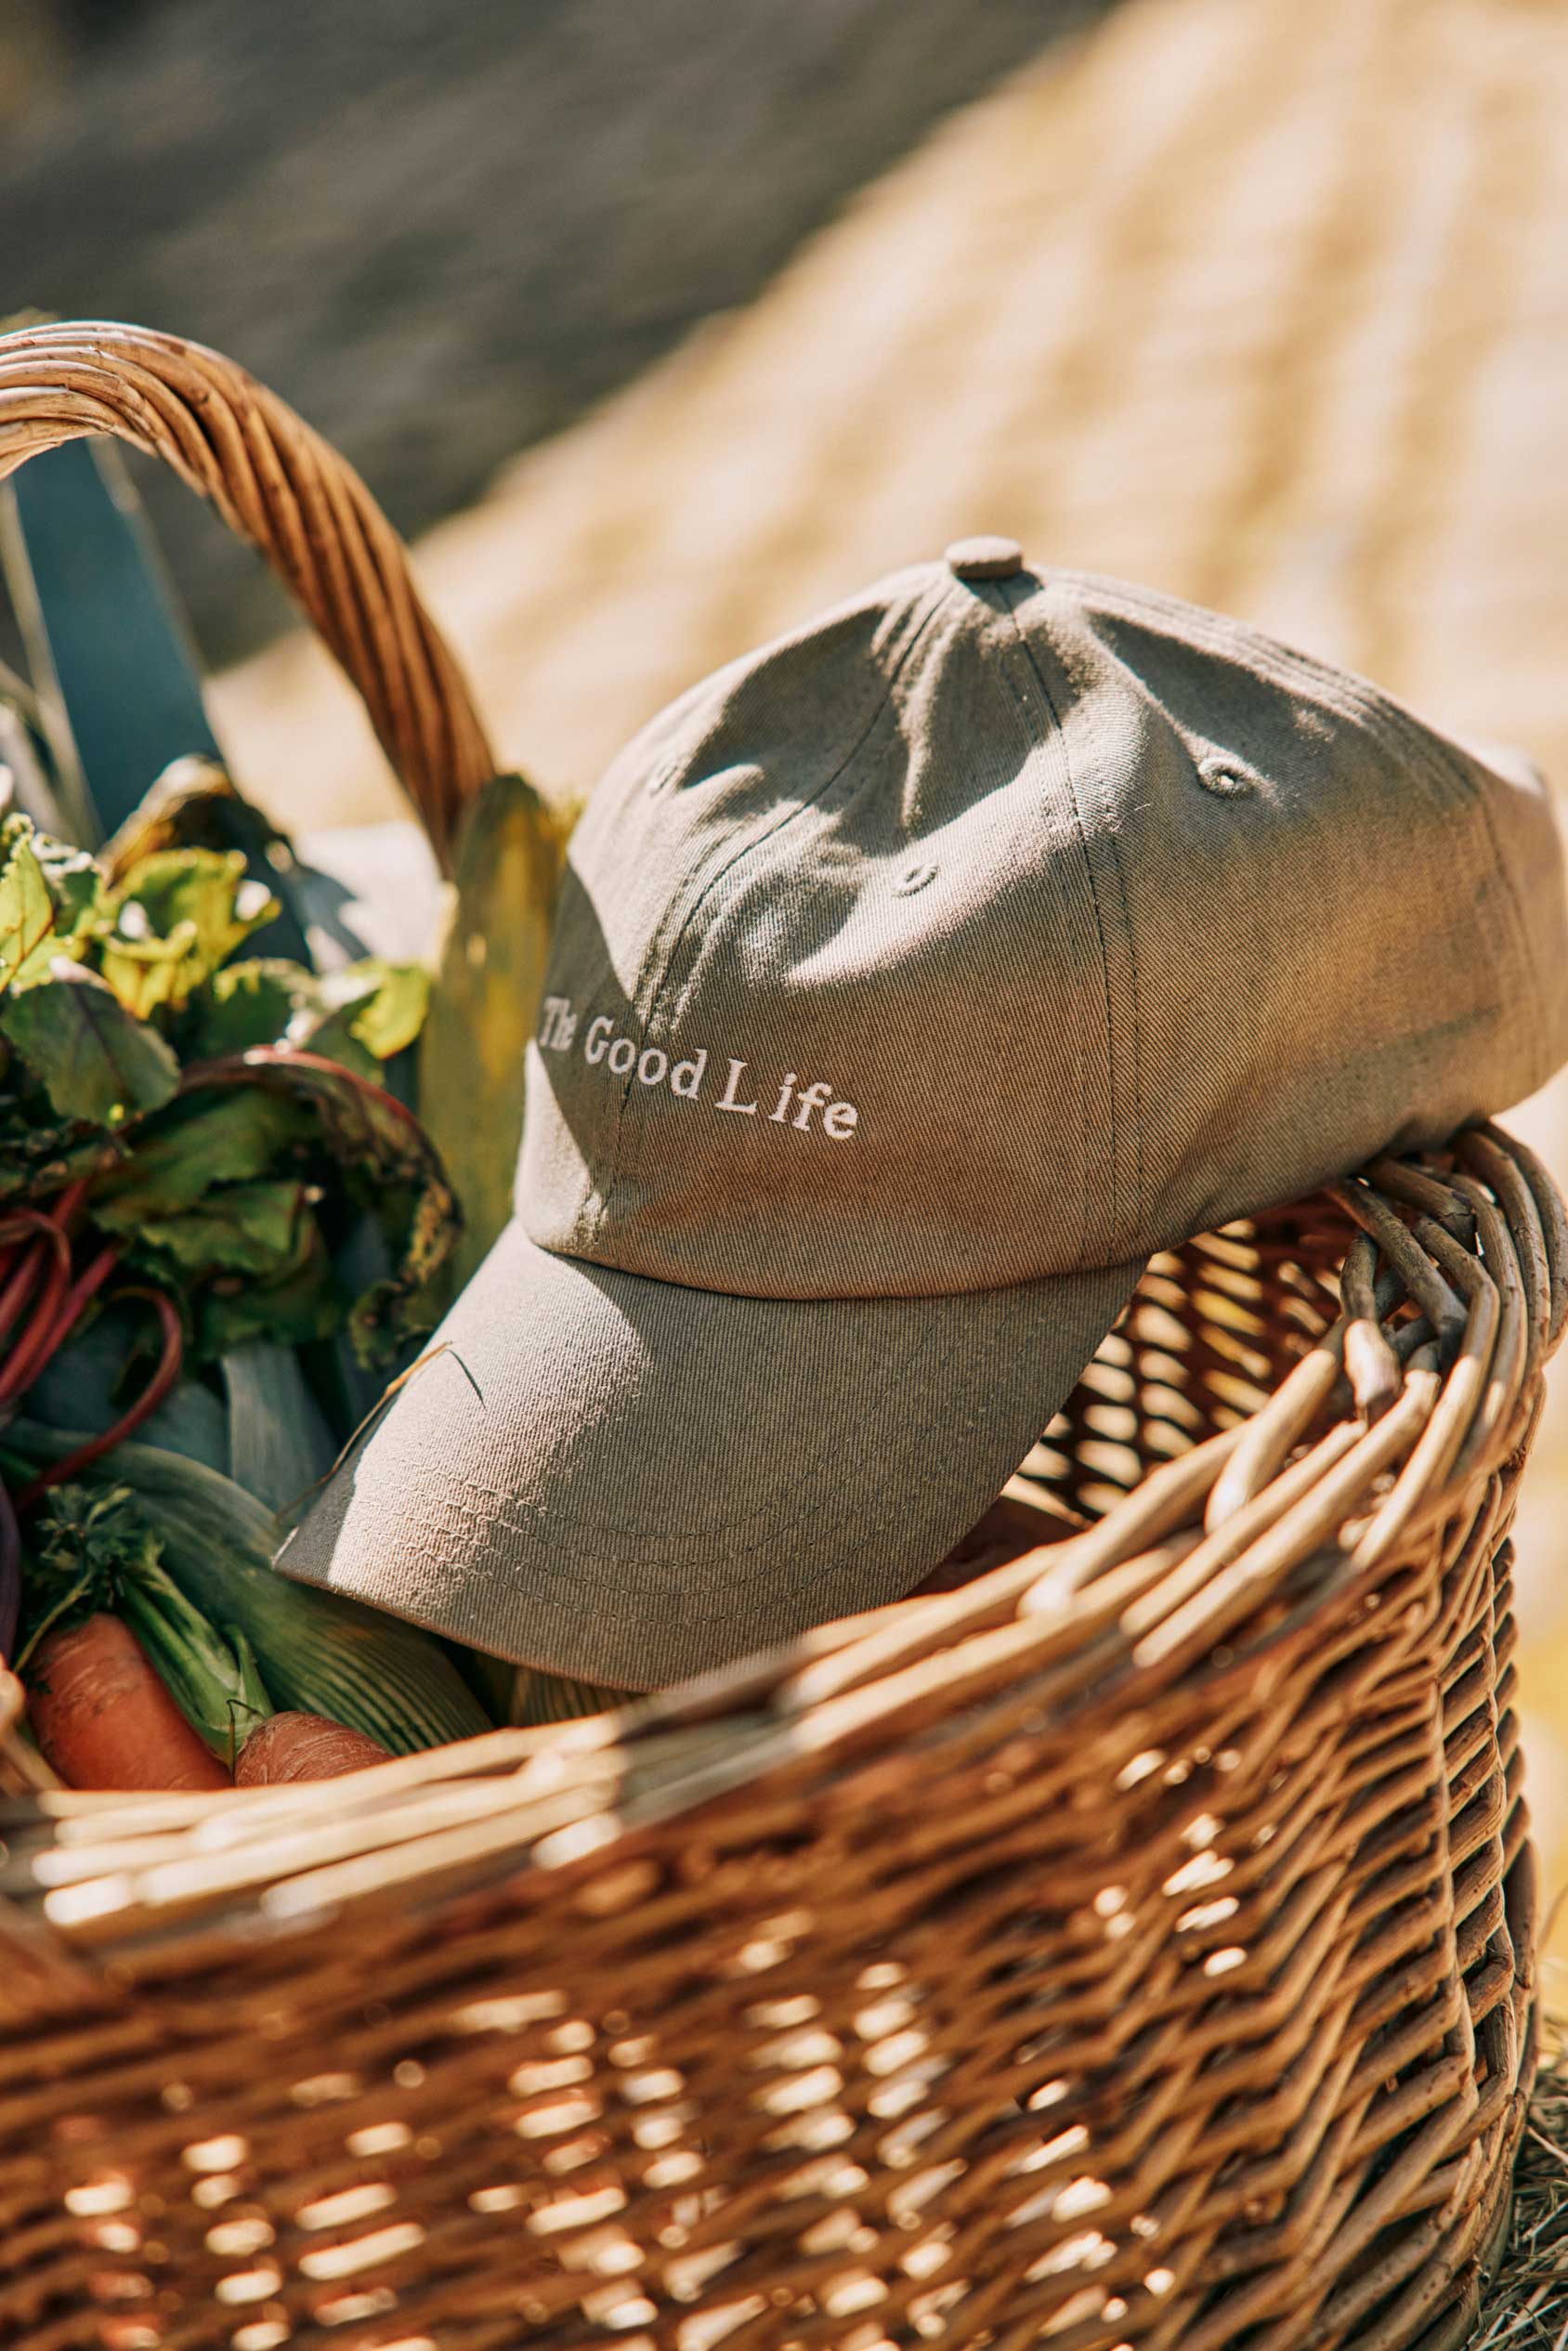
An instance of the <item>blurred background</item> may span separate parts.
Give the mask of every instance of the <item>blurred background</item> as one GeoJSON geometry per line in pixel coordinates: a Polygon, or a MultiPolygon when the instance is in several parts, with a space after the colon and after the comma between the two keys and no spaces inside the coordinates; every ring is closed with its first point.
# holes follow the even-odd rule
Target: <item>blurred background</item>
{"type": "MultiPolygon", "coordinates": [[[[133,319],[215,342],[282,392],[352,456],[416,551],[423,585],[470,670],[501,751],[552,793],[578,798],[625,735],[693,677],[862,581],[974,530],[1013,534],[1038,561],[1108,570],[1228,608],[1384,683],[1454,729],[1516,740],[1568,782],[1568,11],[1548,0],[793,0],[379,1],[370,41],[361,12],[276,0],[7,0],[0,23],[0,214],[11,227],[0,306],[133,319]]],[[[394,819],[398,798],[354,703],[250,560],[166,480],[144,480],[210,663],[218,727],[245,788],[307,831],[394,819]]],[[[1551,1887],[1568,1883],[1568,1372],[1561,1372],[1519,1530],[1530,1783],[1551,1887]]],[[[1513,1119],[1568,1182],[1568,1087],[1558,1084],[1513,1119]]]]}

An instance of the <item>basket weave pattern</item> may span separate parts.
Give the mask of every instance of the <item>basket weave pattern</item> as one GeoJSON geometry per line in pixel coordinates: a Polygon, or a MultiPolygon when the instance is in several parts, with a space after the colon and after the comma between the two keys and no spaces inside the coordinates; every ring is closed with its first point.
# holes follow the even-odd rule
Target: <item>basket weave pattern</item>
{"type": "MultiPolygon", "coordinates": [[[[1163,1257],[1027,1467],[1095,1524],[970,1587],[837,1626],[617,1718],[488,1737],[327,1785],[157,1798],[49,1794],[12,1729],[21,1692],[0,1672],[0,2344],[25,2351],[271,2351],[278,2345],[567,2351],[880,2351],[937,2342],[958,2351],[1448,2351],[1468,2331],[1530,2088],[1534,1898],[1512,1703],[1509,1529],[1550,1353],[1568,1316],[1568,1232],[1552,1183],[1522,1147],[1484,1128],[1423,1162],[1384,1162],[1306,1206],[1163,1257]]],[[[491,762],[462,683],[363,485],[281,404],[216,355],[133,329],[72,326],[0,338],[0,474],[73,432],[113,432],[163,455],[275,564],[357,683],[439,852],[491,762]]]]}
{"type": "Polygon", "coordinates": [[[1443,1163],[1394,1164],[1260,1229],[1235,1228],[1160,1260],[1031,1466],[1103,1517],[1091,1531],[952,1594],[881,1612],[611,1720],[486,1739],[323,1788],[168,1799],[17,1796],[5,1805],[0,2051],[0,2329],[27,2347],[315,2344],[770,2345],[1227,2346],[1459,2342],[1501,2205],[1531,2070],[1532,1863],[1518,1786],[1508,1533],[1547,1356],[1568,1310],[1561,1208],[1527,1153],[1483,1130],[1443,1163]]]}

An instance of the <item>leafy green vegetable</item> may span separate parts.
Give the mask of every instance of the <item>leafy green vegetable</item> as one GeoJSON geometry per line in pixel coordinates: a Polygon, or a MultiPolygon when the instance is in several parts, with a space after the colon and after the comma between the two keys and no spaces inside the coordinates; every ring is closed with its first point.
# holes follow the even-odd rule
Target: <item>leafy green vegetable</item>
{"type": "MultiPolygon", "coordinates": [[[[0,1207],[14,1212],[5,1273],[12,1326],[0,1335],[0,1394],[28,1414],[5,1431],[3,1468],[31,1613],[110,1606],[134,1627],[186,1715],[224,1755],[272,1697],[365,1730],[398,1752],[484,1729],[483,1712],[438,1644],[357,1605],[287,1584],[269,1566],[283,1529],[225,1472],[232,1469],[269,1504],[294,1503],[312,1488],[363,1408],[344,1359],[385,1365],[437,1315],[432,1283],[461,1227],[439,1156],[412,1112],[376,1079],[420,1033],[431,993],[425,970],[370,956],[322,975],[278,956],[234,960],[278,907],[232,836],[241,804],[227,790],[191,794],[124,830],[101,863],[38,834],[25,818],[0,819],[0,1207]],[[193,846],[180,829],[199,820],[215,837],[193,846]],[[227,1412],[207,1367],[222,1363],[227,1412]]],[[[290,859],[269,840],[266,863],[281,874],[290,859]]]]}
{"type": "Polygon", "coordinates": [[[89,851],[73,847],[35,830],[29,836],[57,909],[56,937],[63,945],[74,945],[91,934],[101,913],[105,889],[99,869],[89,851]]]}
{"type": "Polygon", "coordinates": [[[437,1318],[424,1292],[458,1230],[456,1205],[442,1169],[416,1119],[391,1096],[325,1057],[258,1049],[188,1070],[183,1094],[139,1132],[132,1156],[102,1178],[94,1195],[96,1221],[125,1240],[127,1261],[166,1283],[178,1280],[202,1358],[263,1337],[298,1344],[325,1336],[346,1319],[356,1348],[366,1362],[385,1363],[437,1318]],[[335,1273],[323,1216],[334,1221],[333,1246],[346,1239],[364,1209],[372,1212],[388,1242],[389,1264],[353,1302],[335,1273]]]}
{"type": "MultiPolygon", "coordinates": [[[[249,1641],[274,1707],[311,1711],[364,1731],[399,1755],[468,1737],[492,1726],[434,1638],[336,1594],[292,1583],[269,1564],[284,1531],[275,1516],[230,1480],[173,1453],[129,1441],[99,1469],[85,1472],[81,1483],[94,1490],[127,1488],[158,1531],[163,1568],[210,1623],[249,1641]]],[[[19,1464],[24,1472],[76,1448],[81,1438],[20,1419],[0,1439],[8,1477],[19,1464]]]]}
{"type": "Polygon", "coordinates": [[[139,1114],[157,1109],[172,1098],[179,1083],[179,1065],[171,1049],[155,1031],[132,1016],[102,980],[80,964],[59,956],[50,963],[48,977],[12,994],[0,1004],[0,1028],[43,1084],[57,1115],[111,1129],[139,1114]]]}
{"type": "Polygon", "coordinates": [[[404,1050],[419,1033],[429,1003],[430,979],[424,968],[367,958],[320,976],[279,958],[232,963],[215,974],[192,996],[182,1042],[189,1058],[223,1057],[259,1045],[282,1042],[341,1061],[363,1077],[376,1078],[378,1064],[404,1050]]]}
{"type": "Polygon", "coordinates": [[[46,971],[58,919],[57,906],[29,837],[16,839],[0,877],[0,986],[21,983],[46,971]]]}
{"type": "Polygon", "coordinates": [[[228,1062],[200,1065],[187,1074],[189,1087],[248,1085],[273,1090],[311,1107],[316,1136],[337,1162],[350,1193],[375,1214],[395,1250],[393,1272],[363,1292],[350,1312],[348,1326],[357,1352],[365,1362],[389,1362],[405,1340],[430,1328],[438,1313],[428,1288],[462,1226],[457,1205],[440,1161],[419,1122],[397,1099],[321,1056],[259,1049],[228,1062]]]}
{"type": "Polygon", "coordinates": [[[292,1349],[270,1341],[255,1341],[225,1353],[220,1365],[229,1398],[229,1463],[230,1475],[249,1493],[275,1510],[285,1511],[298,1504],[331,1469],[337,1448],[324,1416],[305,1378],[299,1360],[292,1349]]]}
{"type": "Polygon", "coordinates": [[[314,1217],[306,1216],[295,1225],[294,1255],[268,1279],[223,1270],[203,1284],[194,1299],[195,1356],[206,1362],[261,1338],[297,1346],[326,1338],[341,1325],[350,1305],[314,1217]]]}
{"type": "Polygon", "coordinates": [[[0,986],[23,987],[46,975],[52,958],[72,948],[95,920],[101,896],[100,878],[91,857],[35,833],[28,817],[14,814],[0,823],[0,986]]]}
{"type": "Polygon", "coordinates": [[[176,1009],[255,932],[275,919],[279,904],[261,883],[249,880],[242,853],[187,848],[154,851],[131,866],[109,901],[99,959],[103,977],[128,1011],[144,1019],[163,1004],[176,1009]]]}
{"type": "Polygon", "coordinates": [[[229,1763],[251,1729],[274,1711],[250,1645],[242,1632],[227,1639],[168,1574],[162,1562],[163,1546],[147,1509],[124,1483],[96,1487],[67,1484],[47,1495],[29,1544],[31,1616],[19,1664],[56,1626],[102,1610],[120,1615],[137,1636],[176,1704],[210,1748],[229,1763]]]}
{"type": "Polygon", "coordinates": [[[313,1196],[311,1187],[300,1182],[257,1181],[213,1185],[192,1208],[146,1223],[137,1236],[136,1256],[152,1255],[171,1260],[173,1270],[206,1273],[216,1268],[271,1279],[296,1267],[300,1257],[300,1230],[313,1196]]]}
{"type": "Polygon", "coordinates": [[[223,1057],[285,1038],[296,1012],[308,1002],[314,977],[300,966],[277,957],[237,961],[216,972],[190,999],[180,1041],[187,1059],[197,1060],[223,1057]]]}
{"type": "Polygon", "coordinates": [[[311,1035],[295,1040],[320,1051],[323,1030],[337,1021],[376,1061],[385,1061],[412,1043],[424,1025],[430,1000],[430,977],[422,965],[394,964],[370,957],[322,976],[317,983],[317,999],[329,1019],[311,1035]]]}
{"type": "Polygon", "coordinates": [[[308,1148],[314,1133],[308,1113],[280,1093],[256,1087],[182,1098],[137,1135],[133,1156],[105,1177],[95,1195],[94,1219],[112,1232],[134,1234],[149,1222],[192,1208],[214,1184],[254,1181],[308,1148]]]}
{"type": "Polygon", "coordinates": [[[242,798],[219,761],[200,752],[175,758],[157,778],[100,852],[106,881],[117,886],[136,865],[154,852],[195,848],[241,852],[250,874],[262,878],[282,904],[267,934],[270,954],[305,957],[307,934],[312,926],[307,886],[318,878],[299,865],[288,838],[258,809],[242,798]]]}

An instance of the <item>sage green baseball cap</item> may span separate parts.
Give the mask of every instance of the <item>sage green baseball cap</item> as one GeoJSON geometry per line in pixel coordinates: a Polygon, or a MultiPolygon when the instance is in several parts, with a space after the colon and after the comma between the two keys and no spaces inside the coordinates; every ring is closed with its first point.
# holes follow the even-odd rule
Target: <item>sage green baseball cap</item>
{"type": "Polygon", "coordinates": [[[1156,1250],[1312,1189],[1381,1151],[1431,1142],[1533,1091],[1568,1053],[1563,875],[1548,794],[1537,775],[1473,756],[1374,688],[1210,613],[1103,579],[1029,568],[1012,542],[981,539],[894,577],[694,687],[614,763],[573,838],[535,1041],[514,1220],[436,1335],[438,1351],[368,1433],[283,1549],[281,1567],[494,1652],[595,1683],[654,1686],[907,1591],[977,1518],[1066,1397],[1156,1250]]]}

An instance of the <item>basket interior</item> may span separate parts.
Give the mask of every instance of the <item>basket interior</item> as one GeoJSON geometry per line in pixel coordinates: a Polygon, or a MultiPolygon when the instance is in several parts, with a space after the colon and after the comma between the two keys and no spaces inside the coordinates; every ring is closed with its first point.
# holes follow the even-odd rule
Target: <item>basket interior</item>
{"type": "Polygon", "coordinates": [[[1315,1198],[1261,1221],[1237,1221],[1152,1259],[1130,1303],[1072,1393],[1021,1468],[1022,1477],[1084,1515],[1099,1519],[1129,1495],[1151,1470],[1259,1411],[1294,1365],[1326,1330],[1339,1311],[1338,1275],[1353,1228],[1331,1202],[1315,1198]]]}

